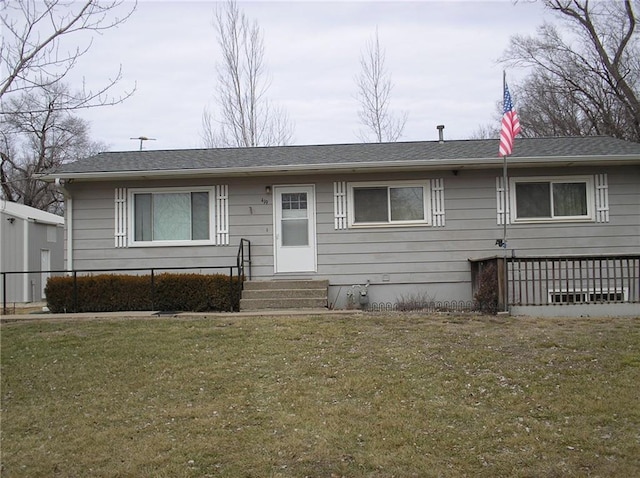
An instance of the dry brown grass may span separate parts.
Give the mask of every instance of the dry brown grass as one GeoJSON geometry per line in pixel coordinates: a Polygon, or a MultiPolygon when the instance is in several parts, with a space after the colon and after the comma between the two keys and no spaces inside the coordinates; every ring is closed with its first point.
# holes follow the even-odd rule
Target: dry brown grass
{"type": "Polygon", "coordinates": [[[342,317],[279,317],[41,322],[1,325],[2,412],[2,476],[187,477],[408,477],[412,476],[527,477],[636,477],[640,469],[640,324],[637,319],[542,319],[424,316],[412,313],[342,317]]]}
{"type": "Polygon", "coordinates": [[[4,308],[4,304],[0,301],[0,314],[12,315],[40,314],[43,313],[43,309],[46,305],[46,302],[28,303],[7,303],[6,310],[4,308]]]}

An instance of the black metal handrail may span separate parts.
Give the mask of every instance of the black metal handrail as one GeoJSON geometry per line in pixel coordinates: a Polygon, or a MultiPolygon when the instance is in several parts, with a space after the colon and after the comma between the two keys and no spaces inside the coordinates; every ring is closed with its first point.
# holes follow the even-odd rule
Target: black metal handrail
{"type": "Polygon", "coordinates": [[[251,244],[249,240],[241,237],[240,241],[237,256],[237,266],[239,273],[240,278],[243,279],[247,276],[250,281],[251,277],[251,244]],[[245,265],[249,266],[245,269],[245,265]]]}

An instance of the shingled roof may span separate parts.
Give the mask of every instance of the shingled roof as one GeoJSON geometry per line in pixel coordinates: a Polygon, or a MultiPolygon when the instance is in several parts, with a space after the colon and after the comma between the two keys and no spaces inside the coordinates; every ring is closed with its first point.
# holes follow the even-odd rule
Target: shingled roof
{"type": "MultiPolygon", "coordinates": [[[[503,161],[498,156],[498,140],[451,140],[445,141],[339,144],[300,146],[172,150],[153,150],[103,153],[65,165],[47,175],[46,179],[82,177],[138,176],[144,173],[152,175],[159,173],[174,174],[199,172],[213,174],[255,174],[283,171],[362,169],[386,169],[418,167],[491,167],[503,161]]],[[[508,158],[512,164],[521,166],[542,165],[552,162],[590,160],[636,164],[640,162],[640,143],[633,143],[608,137],[596,136],[590,137],[527,138],[517,139],[514,154],[508,158]]]]}

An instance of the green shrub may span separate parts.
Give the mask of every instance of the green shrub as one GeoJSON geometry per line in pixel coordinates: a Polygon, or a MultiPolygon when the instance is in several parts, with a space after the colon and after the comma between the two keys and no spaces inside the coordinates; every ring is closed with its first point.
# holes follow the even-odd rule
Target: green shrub
{"type": "Polygon", "coordinates": [[[165,273],[155,277],[155,308],[159,310],[184,310],[201,312],[206,311],[213,311],[238,310],[241,291],[241,283],[235,276],[232,284],[228,276],[222,275],[178,274],[165,273]]]}
{"type": "Polygon", "coordinates": [[[50,277],[47,281],[45,289],[45,293],[47,301],[47,306],[50,311],[54,313],[60,313],[74,310],[73,289],[73,277],[50,277]]]}
{"type": "Polygon", "coordinates": [[[153,287],[150,275],[135,276],[131,275],[113,275],[107,274],[83,276],[77,276],[74,293],[74,278],[71,276],[50,278],[45,289],[49,310],[54,313],[67,312],[104,312],[150,310],[201,311],[219,311],[238,310],[241,291],[241,281],[235,276],[232,283],[226,275],[178,274],[167,273],[154,276],[153,287]]]}

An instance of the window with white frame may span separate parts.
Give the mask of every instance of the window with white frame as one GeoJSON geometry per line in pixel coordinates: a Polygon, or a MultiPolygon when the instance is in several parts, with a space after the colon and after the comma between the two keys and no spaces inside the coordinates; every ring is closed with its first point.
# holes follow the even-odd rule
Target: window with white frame
{"type": "Polygon", "coordinates": [[[380,183],[368,182],[348,184],[348,193],[349,227],[396,225],[430,224],[430,193],[429,182],[410,182],[400,181],[391,183],[380,183]]]}
{"type": "Polygon", "coordinates": [[[576,221],[593,221],[595,217],[594,202],[594,191],[593,176],[570,176],[566,177],[544,177],[510,178],[510,193],[511,209],[515,222],[576,221]]]}
{"type": "Polygon", "coordinates": [[[213,206],[214,188],[208,188],[178,189],[169,188],[156,190],[130,190],[130,204],[131,236],[132,244],[139,245],[158,243],[173,243],[206,244],[211,242],[214,235],[213,226],[213,206]]]}

